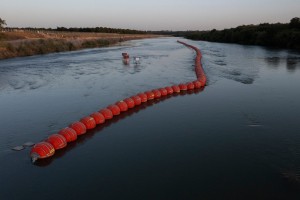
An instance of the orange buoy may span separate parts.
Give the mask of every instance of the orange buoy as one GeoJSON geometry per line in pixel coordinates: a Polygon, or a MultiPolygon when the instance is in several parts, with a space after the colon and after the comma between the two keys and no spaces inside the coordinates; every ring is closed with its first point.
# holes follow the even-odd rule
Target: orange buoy
{"type": "Polygon", "coordinates": [[[122,112],[129,110],[128,109],[128,108],[127,104],[123,101],[120,101],[115,104],[120,108],[121,113],[122,112]]]}
{"type": "Polygon", "coordinates": [[[86,127],[82,122],[76,121],[78,122],[75,122],[68,126],[71,128],[76,131],[77,135],[81,135],[86,133],[86,127]]]}
{"type": "MultiPolygon", "coordinates": [[[[180,43],[195,50],[197,55],[195,59],[195,71],[197,78],[197,79],[201,84],[201,86],[205,86],[207,82],[207,79],[201,63],[202,54],[200,50],[197,48],[193,46],[192,46],[180,41],[177,41],[180,43]]],[[[199,88],[199,84],[197,83],[196,83],[197,85],[196,86],[194,82],[195,88],[199,88]]]]}
{"type": "Polygon", "coordinates": [[[148,91],[144,93],[147,95],[147,99],[150,100],[154,99],[154,93],[152,91],[148,91]]]}
{"type": "Polygon", "coordinates": [[[114,115],[119,115],[121,111],[120,112],[120,108],[116,105],[111,105],[107,107],[113,114],[114,115]]]}
{"type": "Polygon", "coordinates": [[[200,77],[199,79],[198,77],[198,81],[200,81],[201,85],[204,86],[206,85],[206,79],[202,77],[200,77]]]}
{"type": "Polygon", "coordinates": [[[200,81],[196,80],[197,81],[193,81],[194,87],[198,89],[201,88],[202,85],[200,81]]]}
{"type": "Polygon", "coordinates": [[[96,122],[93,117],[89,116],[83,118],[79,121],[82,122],[86,127],[86,129],[92,129],[96,127],[96,122]]]}
{"type": "Polygon", "coordinates": [[[30,155],[32,162],[34,162],[38,159],[40,159],[47,158],[54,155],[55,151],[55,149],[50,143],[46,142],[42,142],[35,144],[31,150],[30,155]]]}
{"type": "Polygon", "coordinates": [[[63,136],[59,134],[54,134],[50,135],[47,139],[46,142],[50,143],[54,148],[56,150],[61,149],[65,147],[66,147],[67,143],[67,142],[64,136],[63,136]]]}
{"type": "Polygon", "coordinates": [[[137,95],[135,96],[130,97],[132,98],[136,106],[141,104],[142,103],[141,98],[137,95]]]}
{"type": "Polygon", "coordinates": [[[147,102],[148,99],[146,94],[144,93],[140,93],[137,95],[141,98],[141,102],[144,102],[142,103],[147,102]]]}
{"type": "Polygon", "coordinates": [[[173,85],[172,88],[175,94],[176,93],[180,93],[180,89],[178,85],[173,85]]]}
{"type": "Polygon", "coordinates": [[[165,87],[165,89],[166,89],[168,94],[173,94],[173,92],[174,92],[172,87],[165,87]]]}
{"type": "Polygon", "coordinates": [[[65,137],[63,138],[65,138],[67,142],[71,142],[76,140],[77,138],[77,134],[75,130],[71,128],[67,127],[65,128],[60,130],[58,133],[59,134],[63,136],[65,137]]]}
{"type": "Polygon", "coordinates": [[[180,86],[179,87],[181,91],[186,91],[187,89],[187,85],[182,83],[178,85],[180,86]]]}
{"type": "Polygon", "coordinates": [[[159,90],[161,94],[161,96],[165,96],[169,94],[168,93],[166,89],[164,88],[160,88],[159,90]]]}
{"type": "Polygon", "coordinates": [[[161,96],[161,94],[159,90],[156,89],[151,91],[154,93],[154,98],[160,98],[161,96]]]}
{"type": "Polygon", "coordinates": [[[202,81],[203,79],[203,85],[205,86],[207,82],[207,79],[205,75],[203,73],[202,81]]]}
{"type": "Polygon", "coordinates": [[[99,111],[102,115],[103,115],[106,120],[114,118],[113,117],[113,113],[111,112],[112,111],[106,108],[103,109],[99,111]]]}
{"type": "Polygon", "coordinates": [[[187,89],[189,90],[193,90],[195,87],[193,83],[192,82],[188,82],[190,83],[187,83],[187,89]]]}
{"type": "Polygon", "coordinates": [[[126,98],[125,100],[124,98],[124,102],[127,104],[128,108],[133,108],[135,105],[134,100],[130,98],[126,98]]]}
{"type": "Polygon", "coordinates": [[[98,124],[103,124],[105,122],[105,118],[104,117],[101,113],[97,112],[92,113],[90,116],[93,117],[97,125],[98,124]]]}

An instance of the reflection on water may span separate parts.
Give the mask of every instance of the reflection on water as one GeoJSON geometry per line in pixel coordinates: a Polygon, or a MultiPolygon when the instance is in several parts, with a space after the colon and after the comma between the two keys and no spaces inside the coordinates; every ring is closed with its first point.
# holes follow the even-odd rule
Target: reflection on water
{"type": "Polygon", "coordinates": [[[300,108],[298,87],[300,83],[299,53],[283,50],[274,50],[258,47],[185,40],[190,44],[199,47],[203,54],[203,66],[208,78],[208,85],[203,92],[197,91],[192,95],[172,96],[149,102],[124,113],[82,136],[75,142],[68,144],[67,148],[59,151],[50,159],[39,162],[37,166],[30,163],[29,148],[17,152],[10,149],[29,141],[38,142],[71,123],[114,102],[147,90],[190,81],[195,79],[194,66],[194,51],[176,42],[177,38],[161,38],[125,42],[119,47],[112,47],[21,58],[0,61],[0,121],[1,125],[0,140],[0,199],[53,199],[53,191],[62,199],[250,199],[299,199],[300,145],[300,108]],[[132,56],[140,57],[140,64],[135,65],[131,58],[129,65],[123,65],[122,52],[127,52],[132,56]],[[66,193],[66,187],[76,189],[66,193]]]}
{"type": "Polygon", "coordinates": [[[287,69],[290,71],[294,71],[298,68],[300,68],[300,57],[287,57],[286,62],[287,69]]]}
{"type": "Polygon", "coordinates": [[[288,57],[269,57],[265,58],[265,59],[269,66],[276,68],[279,66],[281,62],[285,62],[286,69],[290,72],[294,72],[297,68],[300,69],[300,57],[294,57],[289,55],[288,57]]]}
{"type": "Polygon", "coordinates": [[[278,67],[280,63],[280,60],[282,60],[278,57],[266,57],[265,59],[268,65],[275,67],[278,67]]]}
{"type": "Polygon", "coordinates": [[[300,69],[300,60],[299,53],[291,51],[279,50],[271,49],[271,51],[269,51],[269,50],[264,53],[266,53],[265,58],[264,58],[268,66],[273,68],[275,69],[282,66],[285,66],[288,71],[292,73],[296,71],[294,70],[300,69]],[[270,55],[270,52],[272,52],[272,55],[270,55]]]}

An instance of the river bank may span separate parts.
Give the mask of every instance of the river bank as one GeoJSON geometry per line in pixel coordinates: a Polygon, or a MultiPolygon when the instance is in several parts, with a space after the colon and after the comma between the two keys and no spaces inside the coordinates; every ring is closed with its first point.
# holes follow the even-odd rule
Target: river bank
{"type": "Polygon", "coordinates": [[[300,19],[296,17],[296,18],[291,19],[290,23],[276,23],[274,24],[264,23],[256,25],[242,25],[234,28],[219,30],[214,29],[210,31],[204,31],[186,32],[184,35],[185,38],[195,40],[200,40],[205,41],[227,43],[232,43],[244,45],[257,45],[266,47],[286,49],[300,50],[300,19]]]}
{"type": "Polygon", "coordinates": [[[4,59],[18,57],[37,55],[58,52],[73,51],[81,49],[88,48],[104,47],[115,44],[121,42],[130,40],[150,38],[159,37],[159,35],[147,34],[128,34],[106,33],[88,33],[74,32],[38,31],[34,32],[28,31],[21,31],[17,32],[4,32],[0,33],[0,59],[4,59]]]}

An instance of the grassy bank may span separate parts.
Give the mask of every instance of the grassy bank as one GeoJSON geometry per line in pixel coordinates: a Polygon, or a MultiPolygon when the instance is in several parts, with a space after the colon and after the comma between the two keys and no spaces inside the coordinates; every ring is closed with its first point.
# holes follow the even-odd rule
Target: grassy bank
{"type": "Polygon", "coordinates": [[[0,59],[5,59],[9,58],[34,55],[77,50],[86,48],[90,48],[103,47],[115,44],[121,42],[129,40],[149,38],[158,37],[157,35],[139,34],[126,34],[104,33],[87,33],[65,32],[46,32],[17,31],[13,31],[11,32],[0,32],[0,59]]]}

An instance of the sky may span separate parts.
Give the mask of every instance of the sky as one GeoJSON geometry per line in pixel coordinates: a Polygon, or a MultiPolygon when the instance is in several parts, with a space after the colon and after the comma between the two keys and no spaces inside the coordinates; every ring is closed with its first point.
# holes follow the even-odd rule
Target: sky
{"type": "Polygon", "coordinates": [[[240,25],[266,23],[274,23],[278,22],[285,23],[289,22],[293,17],[300,17],[300,0],[146,0],[46,0],[0,0],[0,18],[5,19],[8,27],[42,27],[46,28],[67,27],[99,27],[124,28],[143,30],[205,30],[231,28],[240,25]]]}

